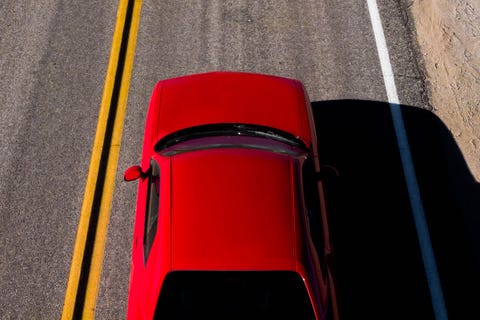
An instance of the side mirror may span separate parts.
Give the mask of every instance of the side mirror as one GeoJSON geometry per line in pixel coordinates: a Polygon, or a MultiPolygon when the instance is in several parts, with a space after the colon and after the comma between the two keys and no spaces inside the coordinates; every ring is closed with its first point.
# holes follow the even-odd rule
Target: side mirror
{"type": "Polygon", "coordinates": [[[133,166],[128,168],[124,173],[124,181],[132,181],[137,180],[137,179],[146,177],[147,174],[146,173],[142,171],[141,167],[137,165],[138,166],[133,166]]]}

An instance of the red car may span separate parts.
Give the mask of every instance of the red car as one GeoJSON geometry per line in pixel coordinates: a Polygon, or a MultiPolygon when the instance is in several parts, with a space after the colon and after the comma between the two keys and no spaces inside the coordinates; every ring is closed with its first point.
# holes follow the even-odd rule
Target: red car
{"type": "Polygon", "coordinates": [[[215,72],[160,81],[154,88],[147,116],[141,165],[128,168],[124,179],[128,181],[139,179],[138,195],[134,233],[128,311],[128,319],[315,319],[338,318],[332,277],[328,263],[331,252],[322,183],[320,179],[314,124],[309,101],[302,84],[296,80],[257,74],[226,72],[215,72]]]}

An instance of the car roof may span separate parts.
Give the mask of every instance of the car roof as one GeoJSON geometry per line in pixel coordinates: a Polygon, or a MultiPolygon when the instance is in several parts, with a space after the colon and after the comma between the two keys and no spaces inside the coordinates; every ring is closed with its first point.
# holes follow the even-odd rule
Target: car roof
{"type": "Polygon", "coordinates": [[[273,76],[248,73],[230,72],[212,72],[169,79],[158,82],[153,91],[150,108],[154,108],[156,117],[154,142],[176,131],[200,125],[222,123],[234,123],[255,124],[282,130],[296,136],[304,142],[306,146],[310,147],[312,140],[309,121],[306,95],[300,82],[296,80],[273,76]]]}
{"type": "Polygon", "coordinates": [[[245,148],[217,148],[182,153],[171,157],[171,231],[171,270],[296,270],[297,247],[300,243],[298,213],[299,207],[296,186],[296,159],[291,156],[268,151],[245,148]]]}

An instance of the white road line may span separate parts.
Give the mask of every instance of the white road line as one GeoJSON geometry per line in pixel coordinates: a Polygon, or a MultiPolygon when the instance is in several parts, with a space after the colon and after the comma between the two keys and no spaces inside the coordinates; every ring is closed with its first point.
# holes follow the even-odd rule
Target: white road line
{"type": "Polygon", "coordinates": [[[367,0],[368,8],[373,29],[388,99],[398,145],[410,200],[419,243],[432,304],[436,320],[444,320],[448,319],[447,311],[445,305],[442,289],[438,273],[423,206],[412,159],[409,145],[402,115],[394,77],[381,21],[377,5],[376,0],[367,0]]]}

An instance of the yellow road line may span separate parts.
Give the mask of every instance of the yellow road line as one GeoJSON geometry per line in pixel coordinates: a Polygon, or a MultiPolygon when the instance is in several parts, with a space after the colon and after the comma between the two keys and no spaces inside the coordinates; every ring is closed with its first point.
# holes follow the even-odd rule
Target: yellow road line
{"type": "Polygon", "coordinates": [[[99,173],[102,152],[105,147],[110,147],[107,166],[93,251],[82,318],[87,319],[93,319],[101,271],[111,203],[114,187],[126,105],[135,49],[136,39],[140,17],[141,0],[135,0],[134,5],[128,42],[114,126],[110,146],[104,146],[107,124],[112,101],[115,79],[119,63],[119,59],[129,0],[120,0],[117,15],[110,56],[94,142],[79,223],[73,254],[62,316],[62,320],[73,319],[74,311],[87,238],[96,186],[99,173]]]}
{"type": "Polygon", "coordinates": [[[89,319],[93,318],[101,271],[103,260],[104,248],[110,211],[110,207],[113,194],[122,133],[124,119],[127,103],[128,94],[136,42],[136,38],[140,17],[141,1],[137,0],[134,5],[129,39],[125,61],[121,86],[119,96],[117,116],[114,126],[106,178],[103,193],[95,245],[93,253],[92,265],[85,299],[84,316],[89,319]]]}

